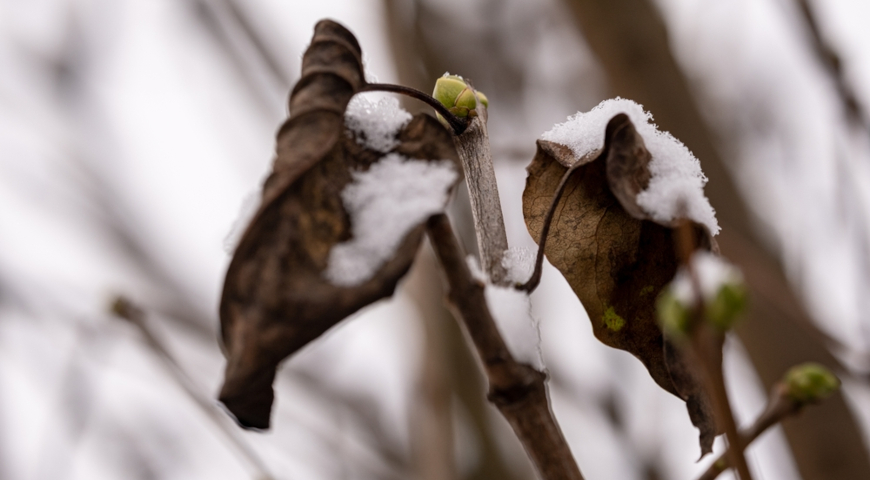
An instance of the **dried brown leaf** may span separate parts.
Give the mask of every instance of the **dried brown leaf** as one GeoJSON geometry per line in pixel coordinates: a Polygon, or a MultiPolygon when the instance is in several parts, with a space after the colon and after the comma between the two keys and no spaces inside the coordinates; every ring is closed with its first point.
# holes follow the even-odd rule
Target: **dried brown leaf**
{"type": "MultiPolygon", "coordinates": [[[[635,200],[638,193],[646,188],[651,177],[648,167],[651,158],[640,136],[626,115],[620,113],[607,124],[604,147],[599,155],[577,159],[569,148],[561,144],[539,140],[536,154],[528,169],[528,176],[523,198],[523,211],[528,229],[534,238],[538,239],[556,187],[569,166],[583,162],[570,177],[555,212],[545,249],[546,257],[564,276],[587,311],[596,337],[604,344],[632,353],[645,365],[654,381],[662,388],[686,401],[692,422],[701,432],[701,451],[708,452],[716,432],[712,408],[699,380],[680,352],[665,339],[656,319],[655,301],[662,288],[673,279],[679,264],[674,247],[674,230],[651,220],[635,200]]],[[[704,226],[695,224],[696,244],[709,250],[716,250],[715,244],[704,226]]]]}
{"type": "MultiPolygon", "coordinates": [[[[365,85],[359,45],[353,35],[338,23],[322,20],[315,28],[314,38],[303,58],[302,77],[293,90],[290,100],[290,117],[277,134],[277,153],[271,174],[264,185],[262,203],[238,245],[226,276],[220,308],[222,339],[228,361],[220,399],[243,427],[268,428],[273,395],[272,383],[279,363],[356,310],[392,294],[399,279],[408,271],[423,237],[425,221],[408,233],[395,252],[372,278],[354,287],[335,286],[323,277],[332,247],[351,238],[351,220],[344,207],[340,193],[352,180],[353,171],[364,171],[385,155],[360,146],[344,128],[344,112],[351,97],[365,85]]],[[[451,136],[434,118],[421,113],[398,133],[399,144],[393,151],[409,158],[435,161],[450,160],[459,166],[451,136]]]]}

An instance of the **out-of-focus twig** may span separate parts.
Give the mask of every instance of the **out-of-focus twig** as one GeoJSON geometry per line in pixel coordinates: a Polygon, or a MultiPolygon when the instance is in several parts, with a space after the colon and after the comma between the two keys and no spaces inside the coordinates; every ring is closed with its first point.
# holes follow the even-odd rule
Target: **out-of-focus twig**
{"type": "Polygon", "coordinates": [[[455,315],[461,322],[477,351],[490,385],[488,399],[496,405],[513,428],[543,480],[582,480],[582,476],[563,435],[550,409],[544,374],[527,365],[517,362],[510,352],[496,325],[486,302],[483,285],[473,277],[446,215],[440,214],[429,219],[427,233],[444,270],[449,289],[448,300],[455,315]]]}
{"type": "Polygon", "coordinates": [[[111,311],[117,316],[128,321],[138,329],[150,349],[161,358],[174,379],[207,416],[226,436],[233,446],[237,454],[249,464],[253,469],[257,479],[267,480],[273,478],[264,463],[245,441],[239,437],[237,430],[229,425],[227,421],[228,417],[218,410],[218,406],[202,393],[184,371],[179,363],[147,324],[145,312],[125,297],[119,296],[112,301],[111,311]]]}
{"type": "MultiPolygon", "coordinates": [[[[740,443],[744,449],[765,431],[786,418],[796,414],[801,410],[802,405],[789,397],[784,385],[778,384],[774,389],[769,402],[765,410],[750,427],[740,432],[740,443]]],[[[697,480],[713,480],[733,464],[730,460],[730,453],[734,446],[731,446],[700,476],[697,480]]]]}
{"type": "MultiPolygon", "coordinates": [[[[832,378],[835,382],[829,390],[827,386],[810,382],[795,382],[791,387],[789,377],[793,371],[804,369],[805,373],[811,369],[818,371],[817,366],[809,365],[801,365],[792,369],[783,381],[776,384],[772,391],[767,407],[750,427],[740,432],[741,444],[744,448],[756,439],[769,428],[803,411],[804,407],[818,403],[839,387],[839,383],[833,376],[832,378]],[[794,385],[799,385],[796,389],[794,385]]],[[[724,452],[697,480],[713,480],[732,465],[728,452],[724,452]]]]}
{"type": "Polygon", "coordinates": [[[716,423],[724,428],[730,447],[728,453],[731,464],[735,466],[741,480],[753,480],[744,455],[744,446],[738,433],[731,405],[728,396],[723,373],[722,348],[723,334],[715,331],[704,319],[704,298],[698,273],[694,267],[692,260],[696,247],[690,221],[684,220],[676,229],[676,250],[682,265],[686,270],[691,282],[694,298],[692,310],[692,323],[690,327],[691,353],[697,360],[716,414],[716,423]]]}

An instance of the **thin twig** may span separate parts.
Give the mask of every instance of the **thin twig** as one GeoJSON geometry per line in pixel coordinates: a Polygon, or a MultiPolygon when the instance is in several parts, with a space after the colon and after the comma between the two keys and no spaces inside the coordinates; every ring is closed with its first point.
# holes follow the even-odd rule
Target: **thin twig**
{"type": "MultiPolygon", "coordinates": [[[[769,428],[777,424],[783,420],[800,412],[804,405],[795,401],[788,396],[786,387],[778,383],[774,388],[769,402],[765,410],[750,427],[740,432],[741,445],[745,448],[769,428]]],[[[724,452],[717,460],[713,462],[705,472],[697,480],[713,480],[733,464],[729,460],[728,452],[724,452]]]]}
{"type": "Polygon", "coordinates": [[[467,130],[462,135],[453,135],[454,144],[461,161],[469,194],[469,199],[471,207],[482,268],[494,285],[507,286],[507,272],[503,264],[504,255],[508,248],[508,243],[487,129],[488,110],[479,103],[476,109],[477,116],[473,117],[467,130]]]}
{"type": "Polygon", "coordinates": [[[531,293],[536,289],[540,282],[542,274],[542,266],[545,250],[546,241],[548,237],[548,233],[558,204],[564,191],[564,189],[571,174],[581,165],[579,161],[567,169],[560,181],[553,196],[547,213],[544,220],[538,243],[538,250],[535,263],[535,267],[532,275],[526,283],[516,286],[515,289],[531,293]]]}
{"type": "Polygon", "coordinates": [[[212,422],[222,431],[232,444],[239,455],[254,468],[257,480],[268,480],[273,478],[265,464],[244,440],[240,438],[236,429],[229,426],[226,417],[210,399],[201,393],[184,371],[178,362],[145,322],[145,312],[126,298],[118,296],[111,306],[112,313],[134,325],[141,333],[150,349],[162,359],[175,380],[190,397],[203,411],[212,422]]]}
{"type": "Polygon", "coordinates": [[[487,108],[479,103],[474,114],[462,119],[452,114],[445,106],[428,94],[413,88],[390,84],[367,84],[360,91],[387,91],[407,95],[427,103],[446,119],[453,129],[454,134],[453,139],[463,166],[471,204],[480,255],[481,266],[494,284],[503,285],[507,276],[502,261],[508,245],[486,125],[487,119],[487,108]]]}
{"type": "Polygon", "coordinates": [[[692,311],[692,324],[690,328],[691,348],[700,365],[707,388],[714,406],[718,424],[724,427],[730,447],[728,451],[730,461],[736,468],[741,480],[753,480],[743,450],[743,446],[738,432],[724,381],[720,343],[721,339],[703,319],[704,311],[704,301],[699,279],[691,261],[696,247],[691,223],[685,219],[678,227],[676,233],[677,252],[684,267],[689,274],[695,299],[692,311]]]}
{"type": "Polygon", "coordinates": [[[489,382],[488,398],[508,421],[530,457],[542,480],[583,480],[582,476],[563,434],[550,409],[544,374],[527,365],[517,362],[512,356],[499,332],[485,299],[483,285],[473,277],[446,215],[440,214],[429,219],[427,233],[444,271],[449,289],[448,300],[454,314],[463,326],[475,347],[489,382]]]}
{"type": "Polygon", "coordinates": [[[446,120],[453,130],[455,135],[460,135],[466,130],[470,123],[467,118],[465,119],[458,117],[449,111],[449,109],[436,99],[430,95],[417,89],[400,85],[377,83],[370,83],[361,88],[360,92],[382,91],[402,94],[419,100],[429,105],[433,108],[446,120]]]}

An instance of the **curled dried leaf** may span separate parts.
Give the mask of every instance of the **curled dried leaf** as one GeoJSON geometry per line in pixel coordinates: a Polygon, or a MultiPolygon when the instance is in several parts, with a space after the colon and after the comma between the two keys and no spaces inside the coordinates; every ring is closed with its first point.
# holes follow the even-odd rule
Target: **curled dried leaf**
{"type": "MultiPolygon", "coordinates": [[[[632,353],[643,363],[659,386],[686,401],[693,424],[701,430],[701,446],[704,453],[708,452],[717,431],[711,406],[697,376],[688,366],[680,351],[669,344],[657,322],[655,304],[658,293],[673,279],[679,263],[674,246],[674,232],[669,226],[653,222],[636,201],[637,194],[646,188],[651,177],[648,166],[651,158],[642,138],[626,115],[620,114],[611,119],[606,128],[604,149],[595,157],[577,158],[568,146],[544,140],[537,141],[537,152],[529,168],[523,203],[525,221],[533,238],[539,238],[555,189],[569,167],[583,161],[571,175],[555,211],[545,249],[546,257],[564,276],[587,311],[595,335],[603,344],[632,353]]],[[[695,243],[708,250],[718,250],[706,227],[694,223],[695,243]]]]}
{"type": "MultiPolygon", "coordinates": [[[[220,399],[243,427],[268,428],[273,395],[272,385],[278,363],[355,311],[390,294],[411,265],[424,233],[425,219],[406,233],[392,255],[367,279],[351,286],[338,286],[324,277],[332,247],[353,238],[352,219],[343,203],[342,192],[354,179],[354,172],[366,171],[386,156],[357,143],[344,127],[344,114],[351,97],[365,85],[360,48],[352,33],[333,21],[321,21],[315,28],[314,38],[303,58],[302,77],[293,89],[290,100],[290,117],[277,134],[277,150],[272,172],[264,185],[262,203],[240,241],[227,272],[220,306],[221,332],[227,363],[220,399]]],[[[415,117],[397,133],[397,144],[391,152],[407,158],[436,162],[450,161],[459,170],[457,157],[450,134],[432,117],[422,114],[415,117]]]]}

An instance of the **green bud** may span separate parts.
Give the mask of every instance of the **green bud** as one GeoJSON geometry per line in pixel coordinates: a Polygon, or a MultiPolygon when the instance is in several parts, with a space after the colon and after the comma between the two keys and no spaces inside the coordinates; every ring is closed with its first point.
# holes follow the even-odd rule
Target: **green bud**
{"type": "Polygon", "coordinates": [[[681,338],[688,334],[688,330],[691,318],[689,309],[680,302],[670,287],[666,287],[659,296],[656,302],[657,317],[662,330],[674,338],[681,338]]]}
{"type": "Polygon", "coordinates": [[[827,397],[838,389],[840,385],[839,379],[825,367],[815,363],[809,362],[792,367],[785,376],[783,381],[788,389],[788,395],[794,400],[803,403],[812,403],[820,401],[827,397]]]}
{"type": "Polygon", "coordinates": [[[729,330],[736,322],[745,309],[747,296],[746,288],[742,282],[730,282],[722,285],[714,298],[705,304],[705,314],[708,321],[713,325],[721,330],[729,330]]]}
{"type": "MultiPolygon", "coordinates": [[[[488,105],[488,100],[484,94],[477,92],[467,85],[463,78],[458,76],[445,74],[436,81],[435,87],[433,93],[433,97],[450,110],[457,117],[467,117],[474,114],[479,102],[486,108],[488,105]]],[[[438,119],[445,123],[441,115],[437,113],[438,119]]]]}
{"type": "Polygon", "coordinates": [[[476,91],[477,97],[478,97],[478,101],[484,105],[486,107],[488,107],[489,103],[488,102],[488,98],[482,93],[484,92],[476,91]]]}

